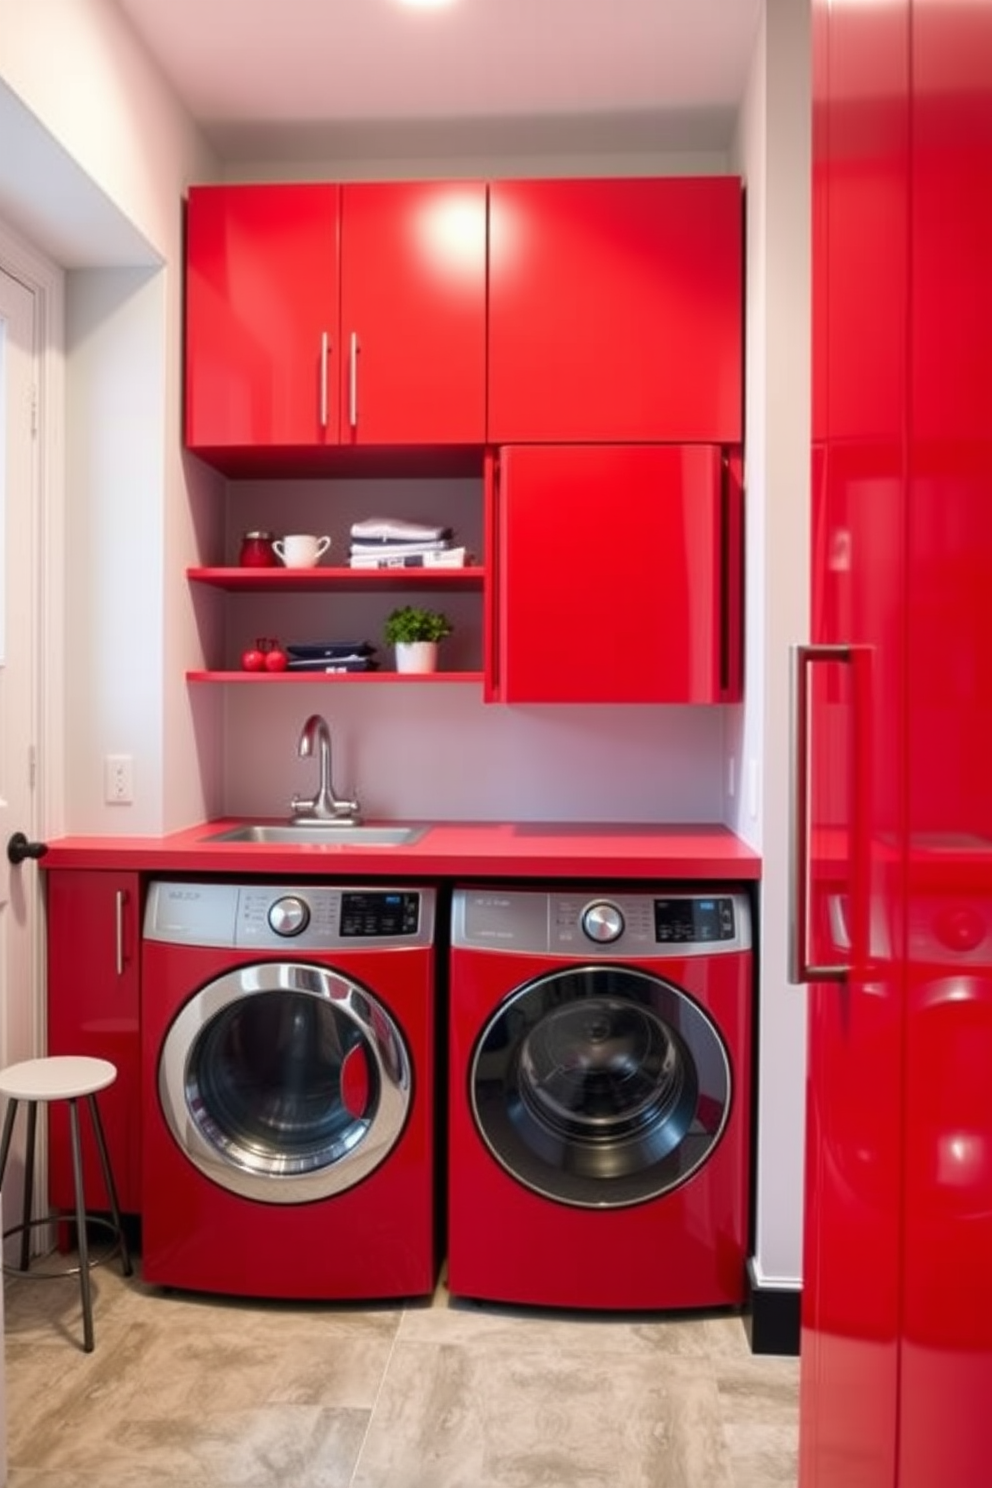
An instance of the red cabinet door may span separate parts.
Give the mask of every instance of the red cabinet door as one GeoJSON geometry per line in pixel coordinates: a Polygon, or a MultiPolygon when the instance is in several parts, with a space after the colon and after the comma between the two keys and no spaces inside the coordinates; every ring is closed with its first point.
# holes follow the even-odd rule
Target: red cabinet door
{"type": "MultiPolygon", "coordinates": [[[[110,1060],[117,1068],[117,1081],[97,1096],[122,1211],[137,1214],[140,1204],[139,877],[134,873],[65,870],[47,874],[48,964],[48,1051],[54,1055],[74,1054],[110,1060]]],[[[74,1202],[68,1116],[63,1104],[50,1108],[50,1199],[55,1206],[71,1208],[74,1202]]],[[[84,1175],[88,1208],[95,1210],[108,1208],[103,1177],[86,1112],[81,1118],[84,1152],[84,1175]]]]}
{"type": "Polygon", "coordinates": [[[187,207],[185,436],[188,447],[209,457],[211,452],[281,448],[310,449],[339,440],[337,388],[342,352],[339,335],[338,186],[325,184],[192,186],[187,207]]]}
{"type": "Polygon", "coordinates": [[[407,182],[345,185],[342,189],[342,356],[339,419],[342,443],[357,445],[483,444],[485,437],[486,343],[486,186],[480,182],[407,182]]]}
{"type": "Polygon", "coordinates": [[[727,635],[724,607],[729,550],[724,541],[728,483],[722,451],[710,446],[524,446],[501,449],[496,506],[497,547],[496,694],[503,702],[651,702],[704,703],[724,700],[728,686],[727,635]]]}
{"type": "Polygon", "coordinates": [[[500,181],[490,185],[489,360],[488,436],[491,443],[666,440],[734,444],[742,440],[742,191],[737,177],[647,179],[500,181]]]}

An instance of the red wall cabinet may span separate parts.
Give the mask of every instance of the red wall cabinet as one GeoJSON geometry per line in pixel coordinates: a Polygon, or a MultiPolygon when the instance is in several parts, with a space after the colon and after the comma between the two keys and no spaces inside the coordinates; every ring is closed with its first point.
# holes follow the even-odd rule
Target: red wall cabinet
{"type": "Polygon", "coordinates": [[[729,459],[713,446],[522,446],[503,447],[496,465],[492,500],[495,555],[489,632],[487,697],[501,702],[656,703],[709,703],[729,701],[739,695],[739,593],[741,492],[729,459]]]}
{"type": "MultiPolygon", "coordinates": [[[[125,872],[66,870],[47,874],[48,964],[48,1050],[52,1055],[74,1054],[110,1060],[117,1068],[117,1080],[97,1098],[106,1135],[122,1212],[137,1213],[140,1207],[139,875],[125,872]]],[[[50,1108],[50,1201],[57,1207],[72,1208],[74,1200],[67,1110],[57,1105],[50,1108]]],[[[100,1164],[86,1116],[80,1121],[84,1148],[84,1171],[88,1206],[95,1210],[108,1207],[100,1164]]]]}
{"type": "Polygon", "coordinates": [[[186,329],[186,445],[223,468],[226,458],[252,451],[309,451],[346,446],[481,444],[485,436],[486,187],[483,183],[403,182],[398,183],[214,186],[190,188],[187,222],[186,329]]]}
{"type": "Polygon", "coordinates": [[[737,177],[500,181],[490,185],[489,349],[489,443],[597,441],[668,441],[740,444],[742,436],[742,267],[743,217],[741,182],[737,177]]]}

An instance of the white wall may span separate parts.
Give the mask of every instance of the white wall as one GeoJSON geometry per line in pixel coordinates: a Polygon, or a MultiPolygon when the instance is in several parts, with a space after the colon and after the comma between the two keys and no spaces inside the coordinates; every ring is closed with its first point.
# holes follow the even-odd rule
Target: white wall
{"type": "Polygon", "coordinates": [[[809,183],[810,135],[809,20],[807,0],[768,0],[741,113],[737,149],[748,195],[747,280],[747,538],[745,704],[729,726],[728,772],[733,771],[736,789],[727,802],[727,821],[762,853],[758,1074],[755,1278],[770,1287],[796,1286],[801,1278],[803,1151],[805,1096],[805,993],[787,984],[789,771],[788,706],[788,652],[790,643],[808,637],[810,391],[809,183]]]}
{"type": "MultiPolygon", "coordinates": [[[[180,390],[183,196],[189,180],[213,178],[217,165],[115,6],[107,0],[0,0],[0,103],[20,145],[15,162],[6,152],[0,176],[0,206],[71,272],[66,283],[67,536],[88,555],[84,570],[68,549],[66,624],[66,749],[64,807],[48,831],[158,832],[202,814],[218,780],[195,768],[198,738],[182,672],[196,658],[196,639],[182,570],[195,557],[194,525],[205,509],[197,491],[189,500],[181,455],[180,390]],[[131,807],[109,807],[103,801],[103,756],[116,752],[133,753],[136,800],[131,807]]],[[[220,705],[198,725],[200,735],[219,731],[220,705]]],[[[206,762],[219,759],[218,746],[198,750],[206,762]]]]}

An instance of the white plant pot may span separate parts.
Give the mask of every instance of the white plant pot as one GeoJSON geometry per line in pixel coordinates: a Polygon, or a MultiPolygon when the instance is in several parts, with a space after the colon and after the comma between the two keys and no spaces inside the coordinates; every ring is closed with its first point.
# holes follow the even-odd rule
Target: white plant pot
{"type": "Polygon", "coordinates": [[[423,673],[434,672],[437,668],[438,642],[422,641],[421,642],[397,643],[395,647],[396,667],[398,673],[423,673]]]}

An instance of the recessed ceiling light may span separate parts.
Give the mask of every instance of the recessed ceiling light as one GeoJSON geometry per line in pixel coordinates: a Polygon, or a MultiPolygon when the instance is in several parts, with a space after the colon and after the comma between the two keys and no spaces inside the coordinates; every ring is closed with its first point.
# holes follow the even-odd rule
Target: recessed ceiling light
{"type": "Polygon", "coordinates": [[[409,8],[434,9],[439,9],[449,4],[454,3],[454,0],[399,0],[399,2],[409,8]]]}

